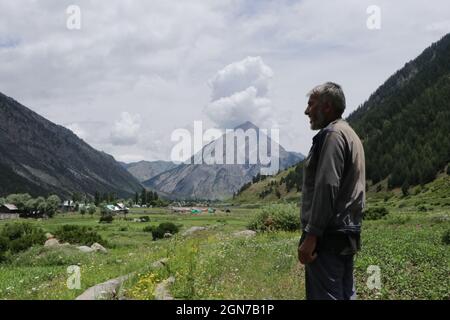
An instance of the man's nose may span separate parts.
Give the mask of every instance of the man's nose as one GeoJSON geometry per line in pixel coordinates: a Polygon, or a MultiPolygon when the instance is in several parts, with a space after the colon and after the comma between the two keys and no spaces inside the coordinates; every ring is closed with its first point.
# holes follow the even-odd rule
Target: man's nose
{"type": "Polygon", "coordinates": [[[307,106],[304,113],[305,115],[309,115],[310,110],[308,109],[310,109],[309,106],[307,106]]]}

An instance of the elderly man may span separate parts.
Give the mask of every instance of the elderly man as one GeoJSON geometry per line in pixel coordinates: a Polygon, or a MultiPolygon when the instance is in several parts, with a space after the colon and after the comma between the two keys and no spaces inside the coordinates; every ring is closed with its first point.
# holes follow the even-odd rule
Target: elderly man
{"type": "Polygon", "coordinates": [[[355,253],[360,249],[360,237],[362,214],[365,202],[365,163],[363,146],[357,135],[347,122],[341,118],[346,106],[344,93],[339,85],[331,82],[327,82],[314,88],[308,93],[309,99],[305,114],[309,116],[312,130],[321,130],[313,137],[313,144],[308,156],[304,162],[304,172],[302,194],[302,207],[301,212],[302,236],[299,243],[298,256],[301,263],[305,265],[305,282],[307,299],[322,299],[347,300],[356,298],[353,276],[353,261],[355,253]]]}

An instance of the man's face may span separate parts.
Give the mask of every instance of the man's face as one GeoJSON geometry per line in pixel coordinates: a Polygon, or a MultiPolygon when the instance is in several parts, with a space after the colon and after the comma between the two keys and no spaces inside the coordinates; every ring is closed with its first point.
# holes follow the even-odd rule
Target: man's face
{"type": "Polygon", "coordinates": [[[326,123],[326,118],[324,112],[324,104],[320,102],[320,100],[315,96],[310,96],[309,100],[308,101],[308,105],[305,111],[305,115],[307,115],[310,119],[310,126],[312,130],[319,130],[325,127],[326,123]]]}

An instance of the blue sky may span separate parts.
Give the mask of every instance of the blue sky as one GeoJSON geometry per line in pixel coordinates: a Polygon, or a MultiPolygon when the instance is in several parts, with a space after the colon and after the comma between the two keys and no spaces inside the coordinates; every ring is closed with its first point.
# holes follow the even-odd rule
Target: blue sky
{"type": "Polygon", "coordinates": [[[206,127],[220,127],[250,120],[261,126],[279,126],[282,145],[287,149],[307,153],[313,134],[303,113],[306,103],[306,93],[315,85],[330,80],[342,84],[347,98],[347,115],[366,99],[392,74],[434,42],[450,31],[450,4],[448,0],[436,0],[431,3],[423,0],[383,1],[350,0],[334,1],[319,1],[315,0],[289,1],[194,0],[190,1],[89,0],[71,1],[49,0],[1,0],[0,5],[0,90],[54,122],[66,126],[96,148],[112,154],[118,160],[127,161],[168,159],[174,142],[170,141],[171,132],[177,128],[191,129],[195,120],[203,120],[206,127]],[[81,8],[81,30],[68,30],[66,8],[73,3],[81,8]],[[381,30],[369,30],[365,24],[369,16],[366,11],[370,5],[377,5],[381,11],[381,30]],[[213,98],[213,92],[227,92],[222,101],[213,98]]]}

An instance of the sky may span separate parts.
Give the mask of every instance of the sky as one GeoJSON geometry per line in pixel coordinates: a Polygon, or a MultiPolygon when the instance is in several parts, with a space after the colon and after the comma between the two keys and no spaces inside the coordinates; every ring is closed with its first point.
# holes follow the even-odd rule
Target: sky
{"type": "Polygon", "coordinates": [[[175,129],[185,128],[192,132],[194,121],[203,121],[203,128],[232,128],[248,120],[263,128],[280,130],[280,143],[285,149],[307,154],[314,134],[304,113],[307,102],[306,93],[316,85],[330,80],[341,84],[347,99],[346,117],[358,107],[392,74],[450,31],[450,2],[446,0],[427,1],[423,0],[343,0],[337,1],[295,0],[193,0],[187,1],[139,0],[0,0],[0,91],[48,119],[71,130],[90,145],[114,156],[116,160],[127,162],[146,160],[169,160],[171,149],[178,143],[170,138],[175,129]]]}

